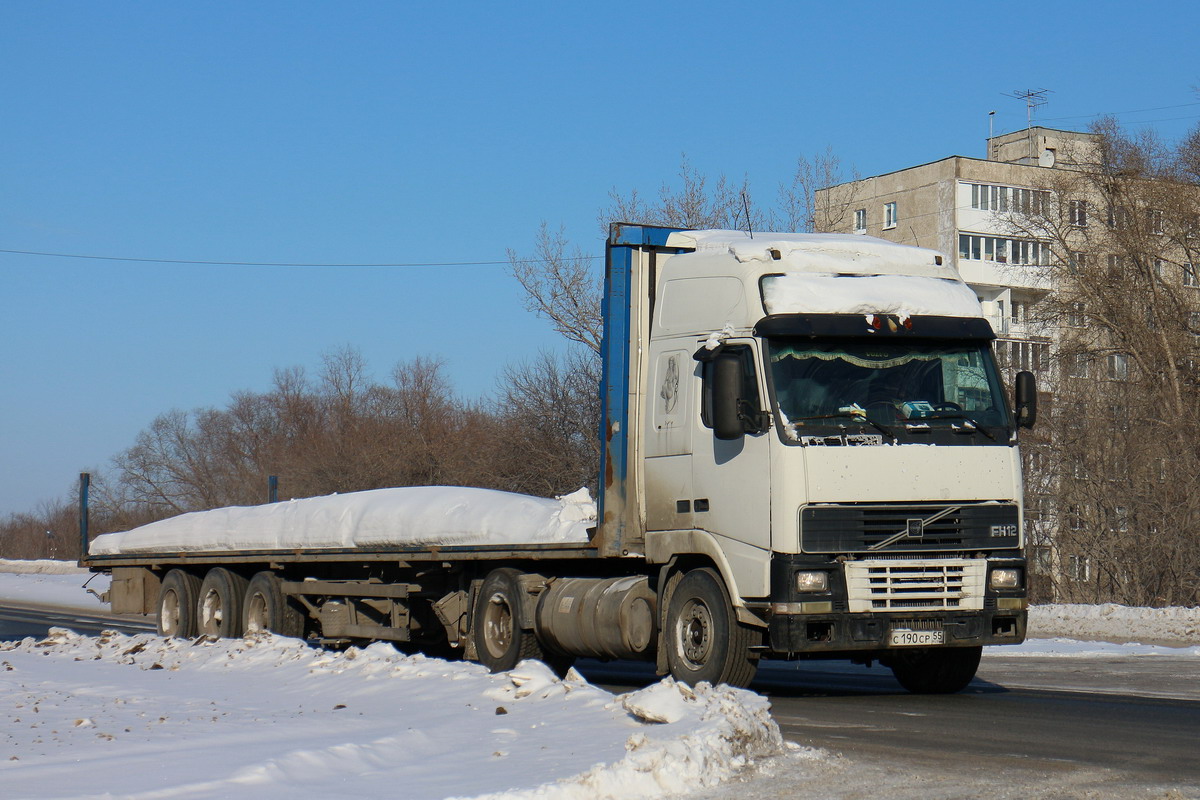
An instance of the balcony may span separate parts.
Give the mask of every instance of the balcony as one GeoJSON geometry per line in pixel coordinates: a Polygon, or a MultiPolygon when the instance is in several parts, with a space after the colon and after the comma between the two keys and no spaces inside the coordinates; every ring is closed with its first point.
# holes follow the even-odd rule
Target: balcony
{"type": "Polygon", "coordinates": [[[998,287],[1010,287],[1035,290],[1048,291],[1051,286],[1052,266],[1016,265],[986,260],[977,260],[958,258],[957,267],[963,280],[971,285],[998,287]]]}

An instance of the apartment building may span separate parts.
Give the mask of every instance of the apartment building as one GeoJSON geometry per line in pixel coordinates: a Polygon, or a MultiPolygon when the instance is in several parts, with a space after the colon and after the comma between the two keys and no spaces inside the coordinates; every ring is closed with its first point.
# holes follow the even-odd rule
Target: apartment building
{"type": "Polygon", "coordinates": [[[1181,437],[1159,436],[1149,432],[1190,430],[1200,384],[1200,194],[1193,180],[1154,179],[1143,161],[1125,163],[1094,134],[1036,127],[989,138],[985,158],[957,156],[823,189],[816,196],[817,230],[864,234],[938,250],[954,259],[961,276],[976,292],[997,336],[996,353],[1009,381],[1017,370],[1032,370],[1056,402],[1058,427],[1042,425],[1024,449],[1027,462],[1026,510],[1033,572],[1049,577],[1055,599],[1145,601],[1131,587],[1153,584],[1167,569],[1153,560],[1155,552],[1193,553],[1190,492],[1179,490],[1179,474],[1200,474],[1200,456],[1181,437]],[[1054,324],[1030,310],[1053,289],[1054,324]],[[1171,540],[1157,548],[1147,542],[1171,540]]]}
{"type": "Polygon", "coordinates": [[[854,232],[938,250],[954,258],[961,276],[976,292],[998,336],[997,355],[1007,373],[1027,369],[1048,378],[1053,331],[1035,323],[1028,310],[1051,288],[1051,250],[1036,238],[1019,235],[1014,217],[1036,211],[1050,200],[1048,192],[1034,187],[1046,186],[1045,170],[1067,169],[1094,160],[1095,137],[1091,134],[1036,127],[988,139],[986,159],[954,155],[934,162],[823,189],[817,193],[817,228],[832,232],[854,232]]]}

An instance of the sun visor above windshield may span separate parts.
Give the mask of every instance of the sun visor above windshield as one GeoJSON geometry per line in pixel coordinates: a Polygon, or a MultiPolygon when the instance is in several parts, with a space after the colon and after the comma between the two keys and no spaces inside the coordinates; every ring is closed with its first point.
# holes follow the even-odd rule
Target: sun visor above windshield
{"type": "Polygon", "coordinates": [[[892,314],[776,314],[764,318],[755,325],[754,333],[763,337],[809,336],[866,338],[875,337],[907,337],[941,339],[989,340],[997,338],[987,320],[979,318],[916,315],[904,317],[892,314]]]}

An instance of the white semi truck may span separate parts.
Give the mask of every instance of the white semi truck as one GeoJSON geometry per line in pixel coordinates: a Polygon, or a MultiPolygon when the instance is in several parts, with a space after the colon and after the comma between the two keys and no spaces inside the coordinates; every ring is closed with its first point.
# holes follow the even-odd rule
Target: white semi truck
{"type": "Polygon", "coordinates": [[[606,246],[599,517],[579,541],[432,544],[376,539],[368,546],[343,546],[306,538],[251,547],[163,547],[147,552],[95,546],[81,563],[113,576],[109,599],[115,612],[157,614],[162,635],[235,635],[255,627],[337,643],[379,640],[436,653],[457,653],[500,671],[529,656],[560,664],[576,657],[650,660],[681,681],[749,685],[760,658],[846,660],[887,665],[906,688],[918,692],[958,692],[974,677],[983,645],[1020,644],[1026,631],[1026,590],[1018,432],[1037,417],[1033,375],[1018,373],[1013,402],[1008,401],[992,353],[993,332],[974,294],[939,253],[862,236],[695,231],[615,223],[606,246]]]}

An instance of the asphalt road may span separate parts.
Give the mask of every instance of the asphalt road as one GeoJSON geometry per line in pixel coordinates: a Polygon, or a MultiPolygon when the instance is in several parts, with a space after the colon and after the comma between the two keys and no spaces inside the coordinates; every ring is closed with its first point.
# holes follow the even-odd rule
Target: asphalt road
{"type": "MultiPolygon", "coordinates": [[[[735,788],[727,786],[701,797],[776,798],[998,798],[1053,797],[1057,798],[1200,797],[1200,658],[1161,656],[1107,658],[1007,657],[988,653],[974,682],[960,695],[922,696],[906,693],[886,669],[857,667],[836,662],[764,663],[752,688],[771,697],[773,714],[786,740],[825,752],[816,760],[808,750],[752,775],[735,788]]],[[[650,681],[653,672],[642,665],[582,663],[583,670],[591,681],[619,691],[650,681]]]]}
{"type": "Polygon", "coordinates": [[[82,634],[95,635],[106,628],[127,633],[142,633],[155,630],[155,622],[151,619],[140,617],[122,617],[94,614],[67,609],[55,609],[46,607],[16,606],[7,603],[0,607],[0,641],[15,641],[29,636],[43,638],[51,627],[63,627],[82,634]]]}
{"type": "MultiPolygon", "coordinates": [[[[747,774],[742,782],[698,795],[703,798],[877,798],[933,800],[940,798],[1126,798],[1200,798],[1200,659],[1194,656],[1072,657],[1003,656],[999,648],[986,654],[977,678],[963,693],[944,697],[907,694],[885,669],[856,667],[835,662],[764,663],[752,688],[770,696],[775,717],[786,739],[805,748],[747,774]]],[[[154,629],[144,618],[114,618],[74,611],[0,607],[0,641],[43,635],[53,625],[91,634],[107,628],[133,633],[154,629]]],[[[623,692],[656,679],[647,664],[583,661],[578,665],[591,682],[623,692]]]]}

